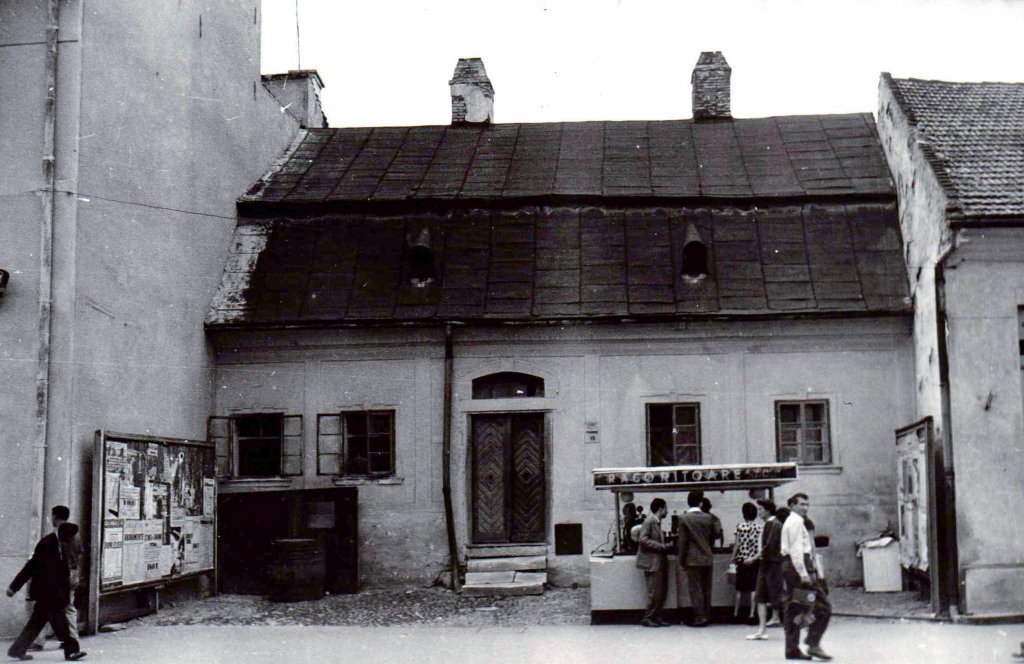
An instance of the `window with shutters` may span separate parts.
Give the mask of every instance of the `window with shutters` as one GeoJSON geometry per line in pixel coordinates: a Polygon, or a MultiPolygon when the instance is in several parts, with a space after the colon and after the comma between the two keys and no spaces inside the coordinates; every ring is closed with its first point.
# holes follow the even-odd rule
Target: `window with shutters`
{"type": "Polygon", "coordinates": [[[700,403],[672,403],[670,404],[647,404],[648,466],[692,465],[701,464],[701,458],[700,403]]]}
{"type": "Polygon", "coordinates": [[[302,416],[277,413],[236,414],[229,417],[210,417],[208,424],[208,439],[215,444],[217,452],[217,472],[219,477],[250,478],[293,476],[301,475],[303,454],[302,437],[302,416]]]}
{"type": "Polygon", "coordinates": [[[805,465],[823,465],[831,463],[831,445],[829,429],[829,412],[827,399],[812,401],[777,401],[775,412],[778,462],[795,462],[805,465]]]}
{"type": "Polygon", "coordinates": [[[318,415],[317,438],[318,443],[317,458],[317,474],[362,477],[385,477],[395,475],[395,410],[370,410],[365,411],[347,411],[339,413],[318,415]]]}

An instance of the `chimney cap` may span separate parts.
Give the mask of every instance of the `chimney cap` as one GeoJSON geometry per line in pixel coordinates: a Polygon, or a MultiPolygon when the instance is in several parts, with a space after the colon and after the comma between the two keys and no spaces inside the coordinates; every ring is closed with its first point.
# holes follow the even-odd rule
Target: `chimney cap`
{"type": "Polygon", "coordinates": [[[453,78],[449,81],[449,85],[460,84],[474,84],[480,86],[487,92],[492,95],[494,94],[494,89],[487,75],[482,59],[478,57],[472,58],[460,58],[453,74],[453,78]]]}
{"type": "Polygon", "coordinates": [[[265,82],[273,80],[313,78],[322,90],[325,86],[316,69],[299,69],[297,70],[289,70],[285,73],[261,74],[261,81],[265,82]]]}

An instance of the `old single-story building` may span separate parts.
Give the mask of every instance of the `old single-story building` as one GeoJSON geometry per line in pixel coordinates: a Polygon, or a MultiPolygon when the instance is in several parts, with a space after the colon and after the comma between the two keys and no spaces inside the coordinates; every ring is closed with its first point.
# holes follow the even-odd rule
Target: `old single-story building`
{"type": "MultiPolygon", "coordinates": [[[[735,119],[730,115],[729,65],[718,52],[702,54],[693,73],[693,120],[493,124],[494,90],[479,59],[460,60],[452,80],[452,123],[448,126],[308,129],[240,202],[233,244],[205,325],[215,348],[216,378],[211,437],[218,442],[222,498],[243,500],[352,486],[359,488],[358,559],[363,584],[438,580],[477,555],[539,555],[552,584],[587,583],[587,554],[607,541],[616,519],[610,496],[594,490],[591,471],[598,467],[798,461],[800,479],[786,488],[810,493],[818,535],[828,535],[830,576],[841,583],[861,575],[854,545],[896,520],[894,430],[914,417],[912,318],[894,188],[870,113],[735,119]],[[583,546],[554,546],[561,530],[579,534],[583,546]]],[[[746,496],[710,494],[729,534],[746,496]]],[[[326,506],[307,505],[272,517],[280,533],[326,506]]],[[[239,538],[253,549],[264,545],[250,527],[239,538]]],[[[669,509],[686,508],[675,496],[669,509]]]]}

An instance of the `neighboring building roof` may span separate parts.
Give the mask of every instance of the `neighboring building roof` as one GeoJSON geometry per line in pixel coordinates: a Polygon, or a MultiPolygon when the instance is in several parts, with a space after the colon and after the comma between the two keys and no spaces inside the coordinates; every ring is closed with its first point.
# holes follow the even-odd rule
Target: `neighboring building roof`
{"type": "Polygon", "coordinates": [[[240,208],[273,207],[277,204],[342,204],[446,200],[489,201],[615,198],[716,199],[800,198],[842,195],[893,195],[894,188],[870,113],[779,117],[695,122],[691,120],[557,123],[327,129],[310,130],[296,148],[240,201],[240,208]]]}
{"type": "Polygon", "coordinates": [[[1024,217],[1024,83],[996,83],[986,82],[962,83],[893,78],[887,74],[883,75],[901,108],[918,131],[924,152],[949,199],[952,218],[1024,217]]]}
{"type": "Polygon", "coordinates": [[[223,278],[206,320],[210,327],[265,325],[320,325],[446,321],[528,321],[738,315],[907,313],[910,309],[895,201],[887,203],[835,203],[765,208],[707,207],[572,207],[522,206],[507,210],[470,209],[390,215],[331,214],[313,217],[240,220],[223,278]],[[707,248],[707,277],[692,280],[682,276],[683,246],[697,239],[707,248]],[[415,266],[412,248],[429,247],[427,259],[435,277],[425,286],[414,286],[415,266]]]}

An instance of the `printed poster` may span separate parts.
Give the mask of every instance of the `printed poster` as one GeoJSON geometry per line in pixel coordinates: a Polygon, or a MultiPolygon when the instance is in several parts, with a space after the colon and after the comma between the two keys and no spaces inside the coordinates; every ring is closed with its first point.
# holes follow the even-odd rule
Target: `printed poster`
{"type": "Polygon", "coordinates": [[[140,497],[141,491],[139,487],[130,485],[122,481],[119,500],[120,510],[118,516],[122,519],[132,519],[137,520],[141,518],[140,507],[140,497]]]}
{"type": "Polygon", "coordinates": [[[144,491],[144,499],[145,511],[142,518],[151,519],[162,519],[169,515],[168,494],[169,487],[167,483],[150,481],[145,484],[144,491]]]}
{"type": "Polygon", "coordinates": [[[171,576],[173,569],[175,557],[175,547],[172,545],[161,545],[159,555],[159,567],[160,577],[166,577],[171,576]]]}
{"type": "Polygon", "coordinates": [[[146,568],[144,551],[146,546],[144,536],[145,522],[138,520],[123,520],[122,567],[122,583],[126,585],[146,581],[146,568]]]}
{"type": "Polygon", "coordinates": [[[128,461],[127,456],[127,443],[107,440],[106,449],[105,469],[107,473],[122,474],[127,466],[128,461]]]}
{"type": "Polygon", "coordinates": [[[120,474],[107,472],[104,486],[105,490],[105,516],[116,518],[120,515],[120,474]]]}
{"type": "Polygon", "coordinates": [[[199,567],[205,569],[212,569],[215,565],[214,557],[215,545],[215,523],[213,518],[201,518],[199,530],[201,546],[199,556],[199,567]]]}
{"type": "Polygon", "coordinates": [[[164,523],[162,519],[148,519],[143,522],[143,539],[144,543],[143,556],[145,567],[145,580],[149,581],[158,579],[162,577],[160,565],[161,551],[163,547],[163,536],[164,523]]]}
{"type": "Polygon", "coordinates": [[[202,513],[205,517],[214,515],[216,506],[216,479],[210,478],[203,478],[203,486],[202,490],[203,502],[203,509],[202,513]]]}
{"type": "Polygon", "coordinates": [[[184,569],[183,573],[191,573],[196,571],[199,567],[199,550],[200,544],[199,539],[201,536],[198,517],[187,517],[184,522],[183,533],[183,551],[184,569]]]}
{"type": "Polygon", "coordinates": [[[122,558],[123,536],[123,521],[116,519],[108,519],[104,521],[101,586],[116,586],[122,584],[122,558]]]}

